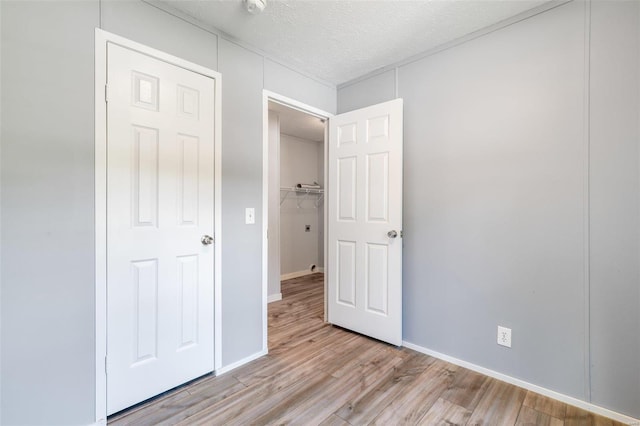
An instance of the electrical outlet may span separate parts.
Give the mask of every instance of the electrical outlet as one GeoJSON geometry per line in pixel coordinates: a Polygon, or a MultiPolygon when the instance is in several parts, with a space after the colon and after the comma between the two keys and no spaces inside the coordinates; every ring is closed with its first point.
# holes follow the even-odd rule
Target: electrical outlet
{"type": "Polygon", "coordinates": [[[497,343],[500,345],[511,348],[512,332],[513,331],[509,328],[498,326],[497,339],[497,343]]]}
{"type": "Polygon", "coordinates": [[[311,226],[309,225],[305,225],[305,232],[310,232],[311,230],[311,226]]]}

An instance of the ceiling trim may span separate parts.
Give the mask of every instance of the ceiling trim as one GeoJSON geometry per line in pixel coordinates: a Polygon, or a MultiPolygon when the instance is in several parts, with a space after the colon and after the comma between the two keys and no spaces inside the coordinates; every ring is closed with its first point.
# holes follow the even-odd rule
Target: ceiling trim
{"type": "MultiPolygon", "coordinates": [[[[372,77],[382,74],[391,70],[396,70],[400,67],[417,61],[489,34],[512,25],[561,6],[575,0],[553,0],[551,1],[503,20],[491,25],[456,39],[420,53],[369,72],[359,77],[337,85],[337,89],[339,90],[366,80],[372,77]]],[[[397,80],[397,71],[396,74],[396,97],[398,93],[397,80]]]]}
{"type": "Polygon", "coordinates": [[[158,3],[151,0],[139,0],[148,5],[184,21],[193,25],[201,29],[226,40],[263,57],[263,59],[267,59],[280,65],[303,76],[313,80],[332,89],[336,89],[337,85],[301,70],[292,65],[285,62],[267,53],[261,49],[247,43],[215,27],[202,22],[195,18],[169,5],[162,3],[158,3]]]}

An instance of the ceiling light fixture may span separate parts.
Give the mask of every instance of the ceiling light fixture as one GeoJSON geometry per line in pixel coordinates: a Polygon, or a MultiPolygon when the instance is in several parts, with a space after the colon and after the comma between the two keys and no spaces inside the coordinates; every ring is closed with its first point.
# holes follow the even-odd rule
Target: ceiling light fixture
{"type": "Polygon", "coordinates": [[[244,0],[245,6],[247,11],[252,14],[256,15],[261,13],[265,8],[266,6],[267,0],[244,0]]]}

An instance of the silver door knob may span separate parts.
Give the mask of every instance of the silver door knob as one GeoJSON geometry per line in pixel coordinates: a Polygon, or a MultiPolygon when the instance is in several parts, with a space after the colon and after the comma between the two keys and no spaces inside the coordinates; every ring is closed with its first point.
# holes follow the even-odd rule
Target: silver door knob
{"type": "Polygon", "coordinates": [[[387,235],[390,238],[396,238],[398,235],[397,231],[393,230],[392,230],[388,232],[387,235]]]}
{"type": "Polygon", "coordinates": [[[211,245],[214,241],[213,237],[212,237],[208,235],[204,235],[201,239],[201,243],[204,245],[211,245]]]}

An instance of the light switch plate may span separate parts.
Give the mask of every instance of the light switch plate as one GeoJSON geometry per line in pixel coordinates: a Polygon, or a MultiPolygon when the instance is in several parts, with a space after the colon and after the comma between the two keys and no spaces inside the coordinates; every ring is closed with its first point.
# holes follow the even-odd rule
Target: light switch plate
{"type": "Polygon", "coordinates": [[[253,208],[246,208],[245,211],[245,223],[248,224],[255,224],[255,209],[253,208]]]}

